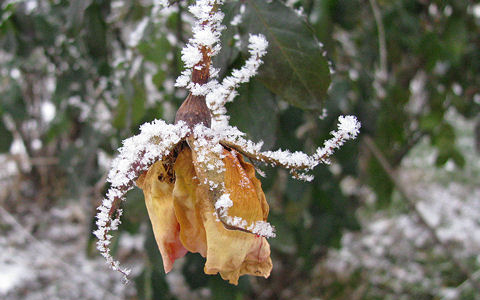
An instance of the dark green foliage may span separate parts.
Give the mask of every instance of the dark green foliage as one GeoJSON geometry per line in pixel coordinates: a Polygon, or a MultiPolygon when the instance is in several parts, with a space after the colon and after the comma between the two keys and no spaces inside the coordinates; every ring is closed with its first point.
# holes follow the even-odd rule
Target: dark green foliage
{"type": "MultiPolygon", "coordinates": [[[[9,151],[11,143],[13,142],[13,136],[11,132],[7,129],[3,123],[0,123],[0,153],[4,153],[9,151]]],[[[1,113],[0,116],[1,118],[1,113]]]]}
{"type": "Polygon", "coordinates": [[[265,86],[291,104],[306,109],[321,110],[330,81],[330,75],[327,61],[323,54],[323,50],[305,21],[291,10],[278,1],[267,2],[260,0],[245,0],[246,9],[240,32],[244,35],[243,40],[245,45],[249,33],[263,33],[269,42],[268,54],[265,58],[265,63],[260,72],[258,78],[265,86]]]}
{"type": "Polygon", "coordinates": [[[245,132],[250,139],[254,141],[263,141],[265,149],[271,149],[275,143],[276,139],[278,123],[278,109],[274,95],[259,82],[252,82],[245,85],[238,90],[239,94],[238,98],[226,107],[231,112],[231,124],[237,126],[241,131],[245,132]]]}
{"type": "MultiPolygon", "coordinates": [[[[274,269],[271,280],[241,278],[238,288],[231,286],[218,277],[203,274],[204,259],[198,254],[188,254],[181,271],[189,287],[195,291],[209,287],[212,299],[292,299],[283,290],[297,291],[300,286],[319,281],[314,268],[325,256],[329,248],[339,247],[343,231],[359,229],[355,214],[360,198],[342,192],[339,184],[348,175],[371,187],[376,196],[376,207],[382,210],[391,204],[394,187],[381,166],[365,149],[362,137],[370,135],[394,167],[398,167],[411,148],[425,137],[436,150],[436,165],[443,166],[450,160],[460,167],[467,163],[459,151],[453,126],[446,116],[452,109],[469,119],[478,118],[480,107],[474,100],[480,93],[480,22],[466,8],[475,1],[378,1],[385,33],[388,77],[383,81],[378,79],[379,58],[377,25],[368,1],[340,0],[305,0],[294,3],[296,8],[303,7],[305,15],[301,17],[281,1],[243,0],[227,2],[222,9],[226,13],[222,52],[213,60],[222,77],[241,65],[248,56],[247,42],[249,33],[263,33],[269,41],[268,53],[257,77],[241,87],[235,102],[227,104],[232,125],[238,126],[252,140],[265,142],[265,149],[289,149],[310,153],[324,141],[335,128],[338,114],[356,114],[362,123],[361,138],[344,146],[333,158],[341,171],[332,173],[327,165],[314,170],[315,180],[309,184],[287,178],[285,171],[261,166],[268,176],[261,182],[271,205],[270,222],[277,227],[278,238],[270,240],[274,261],[274,269]],[[230,26],[230,22],[244,4],[243,22],[238,26],[230,26]],[[429,13],[430,2],[435,3],[441,12],[450,7],[451,15],[429,13]],[[323,120],[317,119],[323,108],[328,108],[328,116],[323,120]],[[240,36],[243,48],[235,47],[235,34],[240,36]],[[336,73],[330,74],[328,60],[333,62],[336,73]],[[421,85],[421,96],[413,90],[416,83],[421,85]],[[327,51],[325,56],[319,40],[327,51]]],[[[182,69],[181,48],[191,35],[190,28],[185,22],[186,8],[184,2],[173,4],[182,6],[159,24],[149,19],[138,45],[129,45],[126,35],[152,12],[146,1],[125,1],[113,18],[111,0],[76,0],[71,1],[41,1],[46,8],[28,12],[22,3],[3,4],[0,13],[0,43],[2,62],[0,77],[0,153],[8,152],[15,132],[24,141],[28,157],[54,157],[59,162],[47,167],[47,177],[35,166],[25,174],[35,190],[24,197],[56,199],[100,198],[106,170],[100,167],[100,153],[113,156],[123,139],[137,133],[140,124],[160,117],[172,122],[174,112],[187,95],[171,85],[182,69]],[[41,108],[45,102],[52,103],[56,110],[54,119],[48,122],[42,119],[41,108]],[[34,140],[41,140],[42,148],[34,149],[31,145],[34,140]]],[[[175,299],[168,286],[140,191],[136,190],[129,194],[119,238],[125,233],[140,234],[142,226],[147,226],[143,269],[134,280],[139,299],[175,299]]],[[[342,299],[342,283],[333,283],[325,294],[319,289],[313,289],[307,298],[331,295],[330,299],[342,299]]],[[[91,200],[92,219],[96,201],[91,200]]]]}

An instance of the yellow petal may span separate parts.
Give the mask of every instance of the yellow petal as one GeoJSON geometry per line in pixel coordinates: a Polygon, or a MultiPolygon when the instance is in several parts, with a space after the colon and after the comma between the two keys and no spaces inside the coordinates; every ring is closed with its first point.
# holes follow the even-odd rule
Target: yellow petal
{"type": "MultiPolygon", "coordinates": [[[[204,184],[199,184],[196,194],[199,208],[203,219],[206,234],[207,254],[207,259],[204,270],[206,274],[215,274],[219,272],[223,278],[233,284],[237,284],[239,276],[246,274],[268,277],[272,268],[269,245],[265,238],[259,237],[252,234],[234,230],[227,230],[214,214],[214,208],[212,199],[216,199],[218,192],[204,184]]],[[[250,224],[255,221],[265,221],[268,214],[268,207],[259,181],[255,178],[253,166],[238,158],[236,153],[225,150],[223,161],[225,165],[225,171],[223,175],[226,193],[230,194],[233,205],[227,213],[231,216],[241,217],[250,224]]],[[[210,180],[208,173],[195,160],[195,155],[193,155],[194,167],[201,183],[206,179],[210,180]]],[[[216,154],[210,153],[210,159],[216,154]]]]}
{"type": "Polygon", "coordinates": [[[268,216],[269,208],[265,196],[261,187],[261,183],[255,176],[255,169],[251,164],[244,161],[242,156],[234,151],[230,152],[224,149],[225,158],[223,160],[226,168],[225,177],[225,185],[227,192],[234,204],[229,211],[229,215],[243,217],[249,224],[254,221],[266,221],[268,216]]]}
{"type": "Polygon", "coordinates": [[[152,225],[157,244],[160,250],[162,256],[165,272],[168,273],[172,268],[175,260],[185,255],[187,251],[183,246],[179,238],[180,227],[175,215],[172,192],[174,187],[172,175],[167,172],[164,167],[164,162],[158,161],[144,174],[137,180],[137,184],[143,191],[148,212],[152,225]]]}
{"type": "Polygon", "coordinates": [[[173,192],[175,212],[178,221],[180,225],[180,240],[188,251],[193,252],[198,252],[205,258],[207,250],[206,241],[206,236],[200,211],[199,205],[196,194],[197,192],[198,182],[192,160],[192,155],[189,148],[185,148],[177,157],[174,168],[176,176],[175,186],[173,192]]]}
{"type": "Polygon", "coordinates": [[[230,283],[237,284],[239,276],[245,275],[249,275],[262,276],[268,278],[272,269],[272,262],[270,256],[270,247],[265,237],[256,237],[255,241],[251,245],[250,250],[242,264],[240,268],[233,271],[220,271],[221,276],[225,280],[229,280],[230,283]]]}

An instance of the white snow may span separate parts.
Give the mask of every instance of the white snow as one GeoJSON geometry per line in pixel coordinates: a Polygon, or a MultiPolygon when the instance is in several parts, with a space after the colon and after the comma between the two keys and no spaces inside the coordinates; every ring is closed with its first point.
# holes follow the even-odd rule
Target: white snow
{"type": "Polygon", "coordinates": [[[41,110],[42,118],[45,123],[50,123],[54,118],[56,113],[56,109],[55,105],[52,102],[48,101],[44,101],[41,106],[41,110]]]}

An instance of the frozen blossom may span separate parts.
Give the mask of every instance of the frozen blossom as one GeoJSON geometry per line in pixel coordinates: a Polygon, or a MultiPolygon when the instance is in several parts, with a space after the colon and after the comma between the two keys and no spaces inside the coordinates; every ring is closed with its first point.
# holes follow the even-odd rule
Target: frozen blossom
{"type": "MultiPolygon", "coordinates": [[[[225,15],[216,7],[220,7],[224,1],[218,0],[198,0],[188,8],[195,19],[192,36],[182,51],[182,60],[186,68],[177,79],[175,85],[189,90],[193,99],[205,102],[212,116],[210,129],[202,124],[186,124],[181,121],[174,125],[158,120],[140,126],[140,134],[124,140],[118,156],[112,163],[112,168],[108,175],[108,181],[111,185],[102,204],[98,209],[97,222],[98,229],[94,233],[98,239],[97,246],[111,268],[119,271],[127,276],[130,271],[119,266],[119,262],[114,260],[110,253],[109,247],[112,237],[110,232],[118,228],[122,211],[119,207],[120,202],[124,200],[126,192],[133,188],[138,177],[156,162],[170,156],[181,142],[186,142],[195,156],[195,168],[207,173],[199,183],[208,186],[213,196],[216,218],[227,226],[263,237],[275,237],[275,228],[266,221],[255,221],[250,223],[238,216],[229,215],[229,208],[235,205],[226,190],[222,175],[226,171],[223,160],[226,149],[235,155],[239,154],[268,165],[286,167],[295,178],[307,181],[313,180],[313,176],[307,173],[320,163],[329,163],[329,157],[346,141],[354,138],[359,134],[360,122],[353,116],[339,116],[338,130],[331,132],[332,138],[328,140],[311,155],[300,152],[291,152],[287,150],[262,151],[262,142],[255,143],[244,138],[245,134],[229,124],[229,119],[225,105],[236,97],[238,85],[248,82],[258,71],[267,52],[268,42],[262,34],[250,34],[248,41],[249,57],[241,68],[233,70],[231,74],[220,80],[215,79],[219,71],[211,65],[211,58],[219,52],[221,32],[225,28],[221,23],[225,15]]],[[[245,189],[251,183],[244,170],[238,184],[245,189]]],[[[233,24],[240,23],[246,6],[242,5],[239,15],[234,18],[233,24]]],[[[154,1],[154,7],[167,6],[169,1],[154,1]]]]}

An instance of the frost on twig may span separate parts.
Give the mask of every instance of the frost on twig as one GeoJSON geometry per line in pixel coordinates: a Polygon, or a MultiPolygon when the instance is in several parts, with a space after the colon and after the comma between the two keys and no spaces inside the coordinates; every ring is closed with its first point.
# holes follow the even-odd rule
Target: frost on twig
{"type": "Polygon", "coordinates": [[[231,76],[228,76],[219,84],[206,95],[206,100],[207,106],[211,109],[213,117],[213,123],[217,126],[223,126],[228,125],[228,118],[226,115],[225,103],[233,101],[237,94],[236,89],[242,83],[247,83],[252,77],[256,75],[261,64],[263,63],[262,58],[267,52],[268,42],[262,34],[254,35],[251,34],[249,38],[249,45],[248,45],[250,56],[242,68],[233,70],[231,76]]]}
{"type": "Polygon", "coordinates": [[[339,116],[338,130],[330,132],[333,137],[324,142],[323,147],[319,147],[313,155],[309,156],[301,151],[293,152],[286,150],[266,151],[262,153],[261,148],[262,144],[256,144],[242,137],[243,134],[237,130],[223,131],[226,132],[222,141],[226,146],[233,148],[250,158],[274,166],[280,166],[289,169],[295,178],[307,181],[313,180],[313,176],[303,173],[298,173],[299,171],[303,172],[307,172],[315,167],[320,163],[330,164],[329,159],[336,149],[340,148],[347,140],[354,139],[358,135],[361,125],[355,116],[339,116]]]}
{"type": "Polygon", "coordinates": [[[98,228],[94,233],[98,239],[97,243],[97,247],[106,260],[108,265],[114,270],[118,270],[126,277],[131,272],[128,270],[119,266],[119,262],[114,260],[110,253],[109,246],[111,242],[112,236],[110,232],[118,229],[122,212],[119,208],[121,201],[124,201],[126,193],[134,187],[134,183],[140,174],[145,171],[156,161],[169,155],[173,148],[188,134],[188,128],[182,122],[175,125],[167,124],[161,120],[156,120],[152,122],[144,124],[140,127],[140,134],[127,139],[123,141],[123,145],[119,150],[120,154],[112,163],[112,168],[109,173],[108,180],[111,184],[106,196],[98,210],[96,217],[96,224],[98,228]]]}

